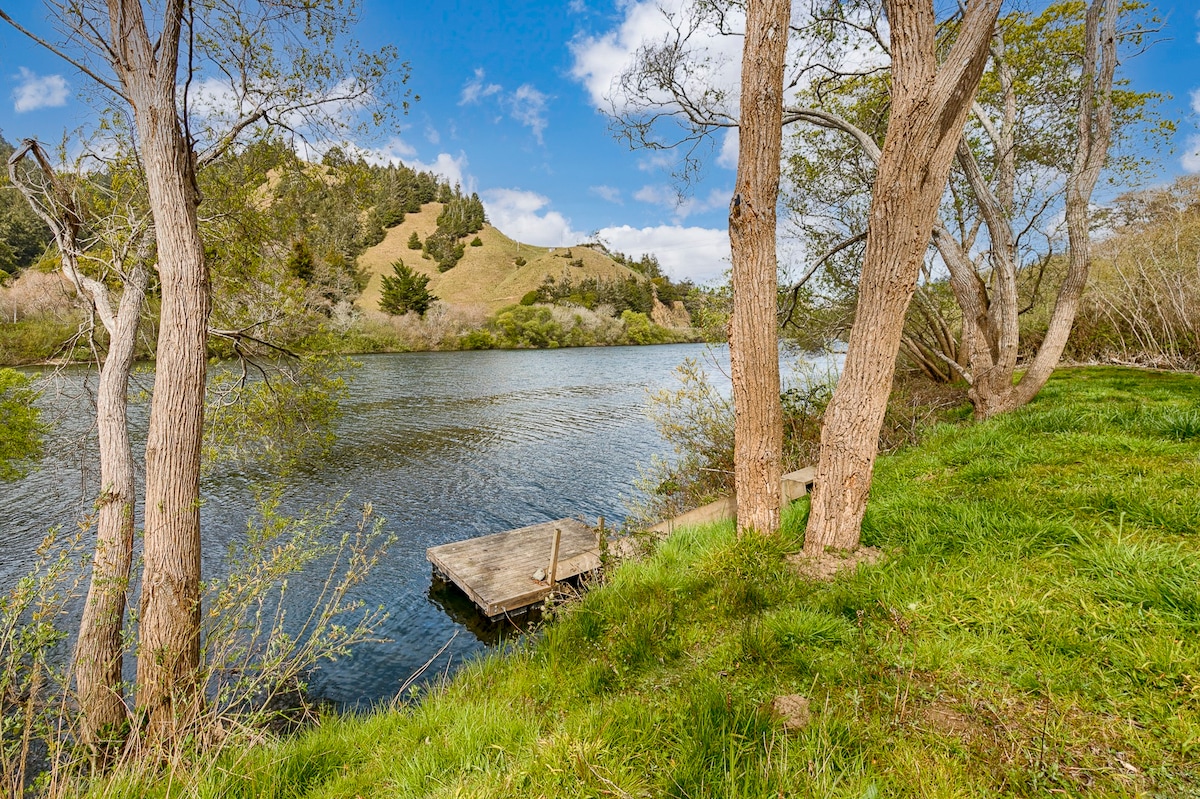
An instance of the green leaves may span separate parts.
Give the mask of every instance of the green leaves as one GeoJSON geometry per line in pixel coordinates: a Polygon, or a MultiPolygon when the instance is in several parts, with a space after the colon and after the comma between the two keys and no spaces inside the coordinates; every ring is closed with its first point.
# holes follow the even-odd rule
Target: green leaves
{"type": "Polygon", "coordinates": [[[9,368],[0,368],[0,480],[15,480],[25,476],[44,453],[43,435],[46,429],[41,421],[39,409],[34,405],[40,394],[31,388],[31,379],[23,374],[9,368]]]}
{"type": "Polygon", "coordinates": [[[423,317],[430,305],[439,298],[429,292],[428,285],[430,278],[414,271],[400,259],[392,263],[393,276],[381,276],[382,290],[379,306],[381,311],[393,315],[402,315],[413,311],[423,317]]]}

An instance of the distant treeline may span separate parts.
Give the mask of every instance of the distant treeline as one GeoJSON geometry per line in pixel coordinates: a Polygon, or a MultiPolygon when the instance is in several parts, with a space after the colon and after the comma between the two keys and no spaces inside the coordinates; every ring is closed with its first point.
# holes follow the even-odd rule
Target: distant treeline
{"type": "Polygon", "coordinates": [[[653,308],[655,295],[665,306],[680,301],[691,313],[699,299],[695,285],[689,280],[674,282],[662,270],[658,259],[650,254],[634,259],[622,253],[611,251],[599,245],[589,245],[601,250],[615,261],[644,276],[644,281],[634,277],[605,279],[597,277],[588,277],[578,280],[566,277],[560,280],[548,275],[541,287],[522,298],[522,304],[529,305],[536,303],[578,306],[593,310],[601,306],[608,306],[618,315],[627,310],[649,315],[653,308]]]}

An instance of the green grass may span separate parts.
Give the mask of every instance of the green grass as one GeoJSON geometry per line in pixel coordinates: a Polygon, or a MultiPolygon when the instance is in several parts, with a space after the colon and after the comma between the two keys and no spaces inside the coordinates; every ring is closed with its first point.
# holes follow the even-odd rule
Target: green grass
{"type": "Polygon", "coordinates": [[[226,753],[212,768],[166,783],[114,782],[96,789],[115,796],[290,797],[891,797],[1200,795],[1200,377],[1100,368],[1061,371],[1030,407],[984,424],[936,429],[920,447],[880,459],[863,538],[891,554],[886,561],[820,584],[795,575],[784,557],[800,550],[808,505],[793,505],[778,540],[737,540],[728,524],[681,531],[644,562],[627,564],[532,639],[474,663],[409,707],[364,718],[333,718],[298,738],[226,753]],[[769,710],[773,697],[796,692],[811,697],[812,723],[789,733],[769,710]]]}

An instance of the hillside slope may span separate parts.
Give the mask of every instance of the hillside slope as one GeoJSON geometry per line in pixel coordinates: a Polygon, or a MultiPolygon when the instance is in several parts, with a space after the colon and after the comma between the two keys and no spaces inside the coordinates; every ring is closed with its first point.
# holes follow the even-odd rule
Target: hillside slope
{"type": "MultiPolygon", "coordinates": [[[[434,262],[423,258],[421,251],[408,249],[407,243],[414,230],[423,242],[436,228],[436,220],[443,207],[441,203],[433,202],[423,206],[421,212],[407,214],[402,224],[388,230],[385,240],[367,250],[359,257],[360,267],[369,274],[369,283],[358,300],[358,306],[368,310],[378,310],[381,274],[390,274],[392,262],[401,258],[409,267],[431,277],[430,290],[444,302],[453,305],[482,307],[491,312],[519,302],[523,295],[539,287],[548,275],[559,279],[570,277],[574,282],[590,276],[605,279],[645,278],[607,255],[588,246],[575,246],[571,248],[544,248],[516,242],[489,224],[477,234],[483,243],[481,247],[466,247],[464,256],[455,267],[444,273],[439,273],[434,262]],[[527,261],[523,267],[514,263],[519,256],[527,261]],[[570,261],[582,261],[582,266],[571,266],[570,261]]],[[[468,236],[464,241],[468,245],[473,236],[468,236]]]]}

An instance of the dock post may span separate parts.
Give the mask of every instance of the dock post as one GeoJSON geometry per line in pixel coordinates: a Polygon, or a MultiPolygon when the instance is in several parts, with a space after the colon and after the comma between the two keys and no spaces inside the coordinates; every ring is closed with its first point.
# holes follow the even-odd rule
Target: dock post
{"type": "Polygon", "coordinates": [[[555,527],[552,547],[551,552],[548,582],[551,588],[555,587],[561,537],[562,533],[561,528],[555,527]]]}

